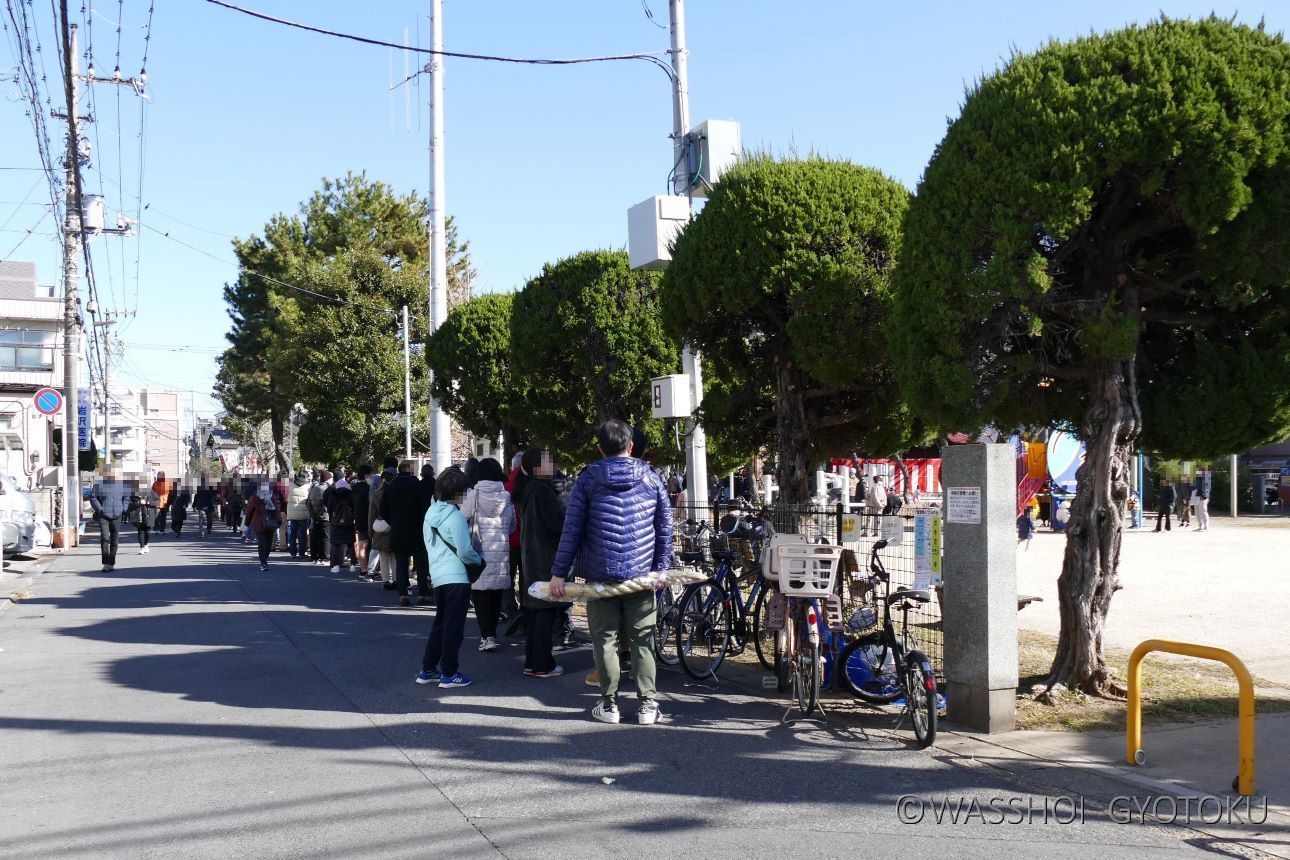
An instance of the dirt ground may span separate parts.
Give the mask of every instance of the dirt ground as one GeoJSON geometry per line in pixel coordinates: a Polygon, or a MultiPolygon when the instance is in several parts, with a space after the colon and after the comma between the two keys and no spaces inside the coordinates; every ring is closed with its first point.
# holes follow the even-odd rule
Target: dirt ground
{"type": "MultiPolygon", "coordinates": [[[[1115,595],[1108,620],[1106,646],[1128,651],[1145,639],[1160,638],[1225,648],[1243,660],[1252,674],[1282,686],[1290,685],[1290,518],[1231,518],[1214,516],[1209,531],[1197,532],[1194,527],[1154,533],[1154,517],[1144,529],[1125,530],[1119,579],[1124,588],[1115,595]]],[[[1018,592],[1044,598],[1018,613],[1019,628],[1055,635],[1059,628],[1056,581],[1060,573],[1066,535],[1040,530],[1028,550],[1018,549],[1018,592]]]]}

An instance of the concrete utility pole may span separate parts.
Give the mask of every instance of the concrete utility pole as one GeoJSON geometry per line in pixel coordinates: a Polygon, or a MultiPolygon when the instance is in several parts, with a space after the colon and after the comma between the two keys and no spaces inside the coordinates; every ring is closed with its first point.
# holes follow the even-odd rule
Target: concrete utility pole
{"type": "MultiPolygon", "coordinates": [[[[694,178],[691,173],[687,139],[690,129],[688,81],[688,59],[686,45],[684,0],[670,0],[671,61],[673,72],[673,121],[674,161],[677,165],[673,183],[673,194],[689,196],[692,211],[694,178]]],[[[691,420],[687,437],[686,470],[687,502],[694,509],[705,509],[708,504],[708,486],[705,431],[697,421],[691,420]]],[[[703,400],[702,366],[700,354],[687,343],[683,348],[683,370],[689,379],[691,403],[696,409],[703,400]]]]}
{"type": "MultiPolygon", "coordinates": [[[[444,201],[443,81],[444,65],[442,56],[435,54],[430,59],[429,115],[430,123],[430,179],[428,200],[429,216],[430,274],[429,333],[433,334],[447,317],[446,211],[444,201]]],[[[437,471],[446,468],[451,462],[451,426],[449,418],[432,394],[430,400],[430,460],[437,471]]],[[[433,51],[443,51],[442,0],[431,0],[431,47],[433,51]]]]}
{"type": "MultiPolygon", "coordinates": [[[[65,89],[67,104],[67,142],[65,192],[65,221],[63,229],[64,273],[64,399],[62,454],[65,480],[64,485],[62,546],[70,548],[78,529],[81,498],[77,459],[79,450],[78,419],[79,346],[81,334],[79,314],[78,284],[79,262],[82,252],[80,196],[77,187],[78,136],[76,132],[76,113],[79,90],[79,72],[77,27],[71,24],[66,52],[65,89]]],[[[62,2],[62,16],[65,24],[67,3],[62,2]]]]}

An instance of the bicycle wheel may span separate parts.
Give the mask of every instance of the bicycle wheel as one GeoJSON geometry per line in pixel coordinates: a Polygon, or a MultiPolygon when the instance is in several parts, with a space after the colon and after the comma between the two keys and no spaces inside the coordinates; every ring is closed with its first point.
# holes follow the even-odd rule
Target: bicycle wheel
{"type": "Polygon", "coordinates": [[[789,690],[792,676],[792,667],[795,658],[793,653],[796,642],[793,631],[794,627],[793,620],[790,616],[785,618],[783,629],[775,632],[774,647],[774,668],[777,691],[783,693],[789,690]]]}
{"type": "Polygon", "coordinates": [[[677,647],[680,664],[687,675],[696,680],[703,680],[714,675],[729,647],[731,632],[729,602],[723,588],[714,581],[706,581],[689,586],[682,596],[677,621],[677,647]]]}
{"type": "Polygon", "coordinates": [[[798,708],[803,716],[810,716],[817,707],[819,699],[820,674],[819,643],[811,641],[808,624],[802,623],[798,629],[799,641],[793,670],[794,693],[798,708]]]}
{"type": "Polygon", "coordinates": [[[923,749],[933,745],[936,736],[938,714],[937,707],[937,688],[935,678],[928,660],[920,651],[912,651],[906,656],[903,674],[904,693],[918,747],[923,749]]]}
{"type": "Polygon", "coordinates": [[[774,671],[776,667],[775,660],[775,643],[776,631],[767,629],[765,625],[768,599],[774,594],[773,586],[763,584],[754,603],[751,620],[753,641],[757,657],[763,668],[769,671],[774,671]]]}
{"type": "Polygon", "coordinates": [[[681,661],[676,649],[676,639],[675,632],[679,610],[679,603],[671,586],[658,592],[656,598],[656,621],[654,637],[654,652],[659,663],[666,666],[675,666],[681,661]]]}
{"type": "Polygon", "coordinates": [[[885,704],[894,701],[903,694],[902,681],[898,667],[901,662],[883,633],[879,631],[853,640],[842,649],[837,664],[841,684],[853,695],[871,704],[885,704]]]}

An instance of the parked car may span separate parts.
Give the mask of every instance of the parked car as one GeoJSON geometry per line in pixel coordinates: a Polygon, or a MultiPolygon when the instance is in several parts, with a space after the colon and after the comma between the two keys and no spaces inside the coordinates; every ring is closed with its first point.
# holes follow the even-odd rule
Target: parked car
{"type": "Polygon", "coordinates": [[[36,504],[30,494],[21,488],[11,476],[0,473],[0,541],[6,554],[27,553],[33,549],[36,520],[36,504]]]}

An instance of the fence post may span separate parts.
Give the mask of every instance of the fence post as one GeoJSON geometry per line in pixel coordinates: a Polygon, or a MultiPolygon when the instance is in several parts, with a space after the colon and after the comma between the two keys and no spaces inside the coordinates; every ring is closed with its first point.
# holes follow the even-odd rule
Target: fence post
{"type": "Polygon", "coordinates": [[[944,659],[949,719],[976,730],[989,733],[1014,730],[1018,659],[1016,559],[1016,457],[1011,446],[999,444],[973,444],[947,447],[943,453],[942,477],[945,505],[943,582],[944,659]]]}
{"type": "Polygon", "coordinates": [[[836,544],[840,547],[843,543],[843,519],[845,511],[845,506],[843,502],[837,502],[835,510],[835,524],[836,544]]]}

